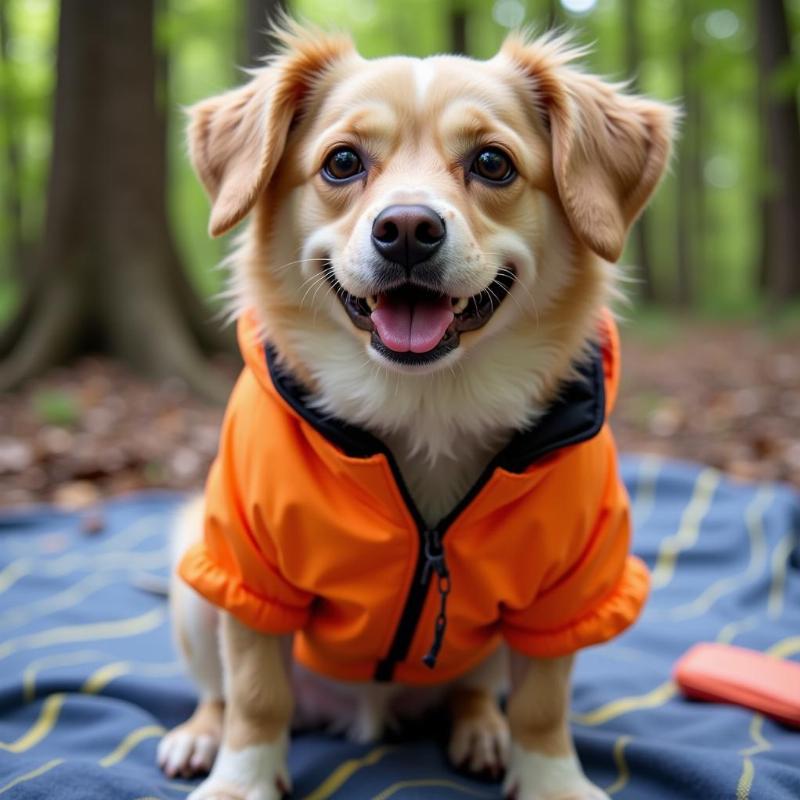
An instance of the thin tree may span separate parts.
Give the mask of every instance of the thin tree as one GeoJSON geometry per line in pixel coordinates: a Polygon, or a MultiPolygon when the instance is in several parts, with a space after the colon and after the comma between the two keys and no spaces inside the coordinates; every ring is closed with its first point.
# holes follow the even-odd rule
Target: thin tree
{"type": "Polygon", "coordinates": [[[8,389],[87,348],[112,353],[142,371],[156,376],[179,375],[208,397],[224,398],[226,381],[209,369],[185,316],[185,300],[179,295],[187,287],[167,224],[162,124],[156,101],[156,56],[153,39],[154,0],[62,0],[60,8],[56,87],[53,120],[53,148],[48,187],[44,232],[34,281],[35,289],[12,330],[18,335],[4,342],[7,356],[0,366],[0,390],[8,389]]]}
{"type": "Polygon", "coordinates": [[[462,0],[451,0],[448,10],[449,49],[451,53],[466,55],[468,54],[468,45],[467,32],[468,14],[466,9],[462,0]]]}
{"type": "Polygon", "coordinates": [[[270,23],[287,10],[286,0],[245,0],[244,27],[246,48],[245,57],[247,66],[254,67],[261,65],[265,57],[269,56],[273,51],[273,43],[271,39],[266,33],[270,23]]]}
{"type": "Polygon", "coordinates": [[[791,34],[785,4],[777,0],[757,3],[759,92],[763,133],[762,157],[768,177],[768,188],[762,199],[763,237],[761,259],[763,281],[771,303],[777,304],[800,297],[800,121],[796,85],[779,93],[774,84],[776,74],[792,62],[791,34]]]}
{"type": "MultiPolygon", "coordinates": [[[[637,253],[637,265],[639,269],[641,298],[648,303],[654,303],[657,299],[656,287],[653,274],[652,255],[650,244],[650,233],[649,216],[646,210],[636,223],[633,232],[637,253]]],[[[624,0],[622,8],[627,73],[631,78],[632,87],[637,90],[641,89],[638,74],[641,64],[639,8],[640,4],[639,0],[624,0]]]]}
{"type": "Polygon", "coordinates": [[[562,9],[559,0],[546,0],[546,29],[557,28],[562,22],[561,13],[562,9]]]}
{"type": "Polygon", "coordinates": [[[677,182],[677,264],[674,301],[679,307],[688,308],[693,304],[695,291],[695,271],[702,233],[702,219],[704,207],[702,165],[702,106],[699,95],[698,75],[699,43],[695,40],[692,29],[694,18],[690,0],[680,0],[678,16],[678,32],[680,43],[678,50],[679,68],[685,117],[683,132],[678,147],[677,182]]]}

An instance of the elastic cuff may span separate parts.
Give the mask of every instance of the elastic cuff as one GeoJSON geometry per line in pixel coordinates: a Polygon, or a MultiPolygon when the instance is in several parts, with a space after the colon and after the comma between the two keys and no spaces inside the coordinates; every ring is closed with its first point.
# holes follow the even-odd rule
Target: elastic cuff
{"type": "Polygon", "coordinates": [[[636,556],[628,556],[622,577],[612,592],[597,606],[573,622],[559,628],[545,631],[525,629],[504,621],[502,625],[503,635],[508,645],[526,656],[541,658],[552,658],[571,654],[583,648],[610,640],[630,626],[638,617],[648,596],[650,583],[649,573],[644,563],[636,556]]]}
{"type": "Polygon", "coordinates": [[[275,635],[293,632],[304,627],[310,616],[309,606],[293,606],[284,604],[279,601],[256,594],[230,575],[210,559],[202,543],[198,543],[187,550],[178,567],[178,573],[183,580],[212,604],[228,612],[249,628],[266,634],[275,635]]]}

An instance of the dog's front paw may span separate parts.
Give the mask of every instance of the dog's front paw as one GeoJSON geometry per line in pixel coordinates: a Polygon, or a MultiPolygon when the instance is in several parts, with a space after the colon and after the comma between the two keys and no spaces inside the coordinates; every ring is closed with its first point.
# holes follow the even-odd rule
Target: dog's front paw
{"type": "Polygon", "coordinates": [[[159,765],[168,777],[192,777],[199,774],[207,774],[211,769],[218,750],[221,738],[223,708],[221,702],[207,701],[200,704],[190,719],[167,733],[158,745],[157,760],[159,765]]]}
{"type": "Polygon", "coordinates": [[[510,762],[503,788],[506,797],[515,800],[609,800],[608,796],[586,778],[578,760],[574,755],[563,757],[554,757],[531,751],[514,744],[512,750],[510,762]]]}
{"type": "Polygon", "coordinates": [[[219,743],[218,738],[207,734],[198,734],[180,729],[176,729],[166,734],[159,744],[157,755],[158,764],[168,777],[192,777],[199,774],[204,774],[210,771],[216,755],[219,743]]]}
{"type": "Polygon", "coordinates": [[[507,720],[493,702],[487,705],[476,714],[467,714],[454,717],[448,747],[448,756],[454,766],[477,777],[499,780],[506,771],[509,756],[510,736],[507,720]]]}
{"type": "Polygon", "coordinates": [[[291,788],[286,761],[287,744],[285,736],[276,743],[255,745],[236,751],[223,746],[218,755],[212,771],[208,778],[190,794],[188,800],[280,800],[291,788]]]}

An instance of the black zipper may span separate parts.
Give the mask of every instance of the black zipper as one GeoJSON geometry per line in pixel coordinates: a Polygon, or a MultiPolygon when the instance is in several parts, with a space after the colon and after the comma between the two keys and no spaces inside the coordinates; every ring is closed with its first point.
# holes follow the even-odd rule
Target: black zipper
{"type": "Polygon", "coordinates": [[[443,539],[456,520],[492,477],[498,464],[499,458],[492,459],[469,491],[454,508],[433,527],[427,527],[409,492],[393,456],[388,449],[384,451],[398,488],[415,523],[420,541],[416,565],[403,609],[393,639],[385,657],[379,661],[374,673],[374,680],[383,682],[391,681],[397,664],[405,660],[415,635],[428,594],[432,576],[436,575],[440,604],[433,631],[431,646],[422,660],[427,667],[433,669],[443,642],[447,622],[446,613],[447,599],[451,588],[449,571],[446,561],[443,539]]]}

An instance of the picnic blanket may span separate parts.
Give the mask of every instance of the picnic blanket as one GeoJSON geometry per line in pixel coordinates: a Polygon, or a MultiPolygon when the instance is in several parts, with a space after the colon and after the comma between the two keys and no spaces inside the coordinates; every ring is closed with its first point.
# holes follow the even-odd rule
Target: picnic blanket
{"type": "MultiPolygon", "coordinates": [[[[741,800],[795,800],[800,797],[800,734],[742,708],[688,701],[680,696],[670,678],[674,661],[697,640],[731,642],[787,658],[800,658],[800,499],[788,486],[733,483],[711,468],[646,458],[624,458],[622,469],[634,503],[635,551],[646,560],[653,573],[653,595],[639,624],[614,642],[585,651],[578,660],[573,689],[573,728],[579,753],[590,777],[614,798],[638,800],[736,799],[741,800]]],[[[167,574],[166,532],[180,496],[149,493],[105,503],[103,532],[84,533],[80,516],[44,508],[0,516],[0,799],[31,800],[38,798],[140,800],[184,798],[196,783],[166,779],[155,765],[155,748],[164,730],[190,715],[195,697],[171,644],[166,601],[147,589],[149,577],[167,574]]],[[[322,734],[296,736],[289,756],[296,798],[311,800],[500,798],[500,787],[467,779],[448,768],[441,741],[433,738],[359,746],[322,734]]]]}

